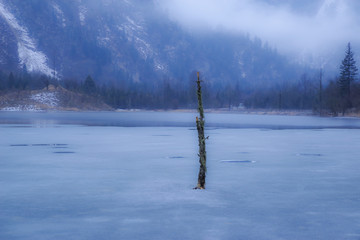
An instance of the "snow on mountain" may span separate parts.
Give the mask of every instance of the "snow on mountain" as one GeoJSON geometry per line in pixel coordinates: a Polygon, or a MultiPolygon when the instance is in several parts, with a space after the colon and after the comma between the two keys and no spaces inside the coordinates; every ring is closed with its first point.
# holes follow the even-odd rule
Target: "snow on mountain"
{"type": "Polygon", "coordinates": [[[318,18],[326,16],[331,16],[335,17],[346,13],[347,7],[348,7],[344,0],[325,0],[319,9],[317,15],[318,18]]]}
{"type": "Polygon", "coordinates": [[[54,71],[50,66],[60,72],[55,75],[65,78],[80,80],[90,75],[100,83],[123,83],[127,87],[134,83],[151,84],[164,78],[171,78],[174,83],[186,85],[187,81],[182,81],[194,70],[198,70],[211,77],[214,83],[219,82],[226,83],[240,79],[249,85],[291,78],[287,74],[294,72],[292,64],[284,64],[284,58],[274,51],[267,50],[244,35],[235,35],[225,32],[208,33],[204,32],[194,34],[184,30],[181,25],[174,21],[157,5],[156,1],[106,0],[97,1],[91,0],[77,0],[73,1],[55,0],[48,1],[30,0],[0,0],[0,45],[0,61],[4,62],[0,67],[6,72],[17,72],[25,65],[29,72],[41,72],[47,75],[51,76],[54,71]],[[244,52],[238,56],[236,52],[244,52]],[[238,62],[242,63],[241,67],[238,62]]]}
{"type": "Polygon", "coordinates": [[[53,3],[53,7],[57,18],[62,24],[62,27],[66,27],[66,21],[64,13],[61,9],[59,5],[55,3],[53,3]]]}
{"type": "Polygon", "coordinates": [[[7,23],[13,30],[15,35],[17,39],[18,50],[18,54],[20,67],[26,66],[27,70],[30,72],[40,72],[49,76],[52,76],[53,71],[47,64],[47,58],[45,54],[37,49],[35,42],[35,40],[30,37],[28,31],[25,27],[20,25],[17,20],[14,16],[9,10],[5,8],[4,4],[0,1],[0,15],[7,23]]]}
{"type": "Polygon", "coordinates": [[[86,19],[87,9],[85,6],[81,5],[79,7],[79,19],[82,26],[86,25],[85,24],[86,19]]]}
{"type": "Polygon", "coordinates": [[[149,35],[147,29],[146,29],[144,20],[140,17],[134,14],[134,18],[130,17],[131,16],[126,16],[126,21],[118,27],[118,30],[125,32],[128,42],[132,42],[135,48],[138,52],[142,59],[146,60],[150,58],[154,60],[153,70],[158,71],[165,72],[167,68],[163,61],[159,58],[157,53],[155,49],[149,41],[149,35]]]}
{"type": "Polygon", "coordinates": [[[129,41],[133,42],[135,47],[143,59],[145,60],[149,57],[153,57],[154,53],[150,45],[145,39],[147,38],[147,34],[143,26],[140,25],[140,23],[136,22],[131,18],[128,15],[126,18],[127,21],[119,27],[119,30],[123,30],[126,34],[128,41],[129,41]]]}

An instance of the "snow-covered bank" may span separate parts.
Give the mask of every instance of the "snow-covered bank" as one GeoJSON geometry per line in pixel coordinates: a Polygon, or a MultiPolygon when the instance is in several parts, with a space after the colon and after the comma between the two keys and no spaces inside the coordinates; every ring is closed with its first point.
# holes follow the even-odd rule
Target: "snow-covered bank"
{"type": "Polygon", "coordinates": [[[77,92],[73,92],[65,89],[59,86],[57,87],[50,85],[47,89],[37,90],[33,90],[13,91],[0,95],[0,111],[90,111],[109,110],[113,109],[107,105],[100,100],[95,97],[90,96],[77,92]]]}

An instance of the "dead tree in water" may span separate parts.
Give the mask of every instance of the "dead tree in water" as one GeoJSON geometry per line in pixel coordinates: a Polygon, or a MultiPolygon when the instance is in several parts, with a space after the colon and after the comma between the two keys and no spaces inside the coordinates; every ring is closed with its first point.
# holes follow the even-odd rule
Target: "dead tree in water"
{"type": "Polygon", "coordinates": [[[197,72],[197,89],[198,107],[199,115],[200,113],[200,118],[196,117],[196,122],[198,134],[199,148],[199,156],[200,168],[198,178],[198,183],[195,189],[205,189],[205,185],[206,171],[207,171],[206,166],[206,157],[205,140],[206,140],[204,132],[204,127],[205,123],[203,106],[202,101],[201,83],[199,75],[199,72],[197,72]]]}

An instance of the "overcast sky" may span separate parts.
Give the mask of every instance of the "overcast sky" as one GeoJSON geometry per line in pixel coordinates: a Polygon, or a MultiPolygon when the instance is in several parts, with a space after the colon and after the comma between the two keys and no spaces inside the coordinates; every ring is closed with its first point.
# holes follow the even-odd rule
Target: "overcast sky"
{"type": "Polygon", "coordinates": [[[336,49],[340,52],[344,52],[347,42],[351,42],[355,44],[360,43],[360,26],[359,17],[360,7],[359,0],[315,0],[311,1],[305,0],[230,0],[158,0],[160,4],[174,20],[179,22],[186,28],[191,31],[202,29],[207,29],[214,30],[219,29],[245,33],[249,33],[252,37],[256,36],[267,42],[272,46],[277,48],[281,52],[287,54],[294,54],[301,56],[313,55],[317,57],[325,58],[336,49]]]}

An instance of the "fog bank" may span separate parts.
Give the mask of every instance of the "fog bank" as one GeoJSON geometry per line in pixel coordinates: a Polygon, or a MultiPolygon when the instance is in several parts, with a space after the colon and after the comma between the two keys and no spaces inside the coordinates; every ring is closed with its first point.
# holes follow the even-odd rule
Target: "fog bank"
{"type": "Polygon", "coordinates": [[[360,42],[360,22],[356,12],[360,9],[360,4],[354,0],[343,0],[303,1],[297,3],[293,1],[261,0],[229,0],[225,1],[215,0],[158,0],[159,6],[174,20],[190,31],[216,30],[220,29],[233,32],[246,33],[253,37],[261,38],[263,42],[268,42],[270,46],[277,48],[281,53],[294,55],[300,58],[309,58],[310,56],[319,60],[332,56],[337,51],[343,52],[347,43],[351,42],[356,45],[360,42]]]}

